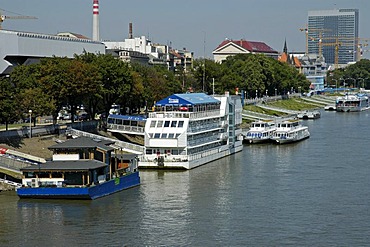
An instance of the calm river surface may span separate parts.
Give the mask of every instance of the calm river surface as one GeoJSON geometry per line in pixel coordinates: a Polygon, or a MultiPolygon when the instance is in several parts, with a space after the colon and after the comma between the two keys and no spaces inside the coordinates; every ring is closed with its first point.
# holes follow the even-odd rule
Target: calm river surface
{"type": "Polygon", "coordinates": [[[310,127],[311,137],[299,143],[284,145],[263,144],[259,145],[245,145],[243,152],[231,156],[188,171],[141,171],[141,186],[93,201],[47,200],[19,200],[15,193],[0,192],[0,246],[370,246],[370,111],[358,113],[322,112],[321,119],[302,122],[310,127]]]}

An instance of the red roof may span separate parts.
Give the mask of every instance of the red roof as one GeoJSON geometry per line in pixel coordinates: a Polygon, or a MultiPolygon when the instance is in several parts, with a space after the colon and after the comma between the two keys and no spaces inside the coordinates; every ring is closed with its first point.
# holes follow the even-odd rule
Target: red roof
{"type": "Polygon", "coordinates": [[[233,43],[251,52],[258,53],[274,53],[278,54],[279,53],[263,42],[250,41],[244,40],[224,40],[216,49],[216,50],[230,43],[233,43]]]}

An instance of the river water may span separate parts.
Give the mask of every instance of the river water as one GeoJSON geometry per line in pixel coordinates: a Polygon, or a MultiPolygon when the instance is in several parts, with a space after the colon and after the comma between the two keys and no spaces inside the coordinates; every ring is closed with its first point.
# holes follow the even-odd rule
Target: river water
{"type": "Polygon", "coordinates": [[[370,166],[369,162],[370,120],[370,111],[358,113],[322,112],[320,119],[304,121],[303,124],[308,125],[311,133],[310,138],[298,143],[283,145],[266,144],[252,145],[245,145],[242,152],[216,161],[189,171],[141,171],[141,186],[92,201],[52,200],[19,200],[14,192],[0,192],[0,246],[370,246],[370,166]]]}

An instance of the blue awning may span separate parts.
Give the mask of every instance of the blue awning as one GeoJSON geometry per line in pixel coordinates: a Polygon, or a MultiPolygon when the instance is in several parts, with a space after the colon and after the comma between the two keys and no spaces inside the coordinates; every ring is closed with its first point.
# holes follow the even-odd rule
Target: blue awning
{"type": "Polygon", "coordinates": [[[220,101],[216,99],[211,96],[204,93],[188,93],[186,94],[174,94],[166,98],[159,101],[154,105],[159,106],[190,106],[206,104],[220,104],[220,101]]]}

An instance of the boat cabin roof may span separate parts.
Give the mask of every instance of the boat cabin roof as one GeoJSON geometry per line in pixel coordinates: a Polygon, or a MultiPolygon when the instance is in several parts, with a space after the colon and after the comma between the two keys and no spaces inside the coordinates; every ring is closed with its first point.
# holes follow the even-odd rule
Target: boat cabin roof
{"type": "Polygon", "coordinates": [[[159,106],[171,106],[169,105],[178,106],[192,106],[196,105],[213,104],[220,104],[221,102],[213,97],[204,93],[188,93],[184,94],[174,94],[163,99],[159,101],[154,105],[159,106]]]}
{"type": "Polygon", "coordinates": [[[74,139],[70,139],[62,143],[59,143],[49,147],[50,150],[65,149],[77,149],[94,148],[98,148],[102,150],[109,151],[111,151],[115,149],[109,146],[110,145],[115,143],[114,141],[110,141],[98,139],[94,139],[87,137],[79,137],[74,139]]]}
{"type": "Polygon", "coordinates": [[[108,165],[104,163],[96,160],[74,160],[72,161],[49,161],[43,164],[38,165],[34,165],[19,169],[23,172],[28,172],[49,171],[81,171],[94,170],[100,168],[106,167],[108,165]]]}

